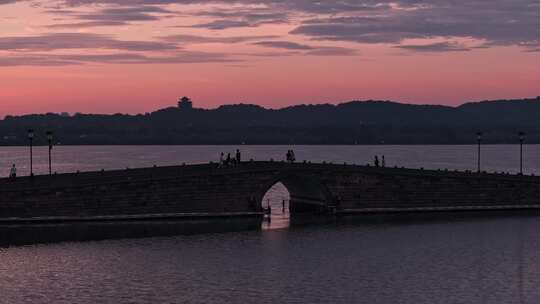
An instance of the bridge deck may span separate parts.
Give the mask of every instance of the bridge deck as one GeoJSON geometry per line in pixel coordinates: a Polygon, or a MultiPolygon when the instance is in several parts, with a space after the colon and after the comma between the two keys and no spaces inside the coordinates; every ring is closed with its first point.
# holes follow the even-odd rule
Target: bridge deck
{"type": "Polygon", "coordinates": [[[440,178],[447,177],[469,179],[482,179],[515,180],[526,183],[531,182],[540,182],[540,176],[498,173],[481,173],[465,171],[413,169],[409,168],[387,167],[386,168],[370,166],[346,164],[316,163],[293,163],[262,161],[256,162],[244,162],[237,166],[219,168],[218,164],[197,164],[173,166],[138,168],[130,168],[119,170],[110,170],[66,173],[49,175],[21,176],[14,179],[0,178],[0,191],[19,191],[29,188],[55,188],[68,187],[76,185],[96,185],[130,181],[150,180],[155,181],[174,178],[179,176],[186,177],[193,176],[216,175],[245,174],[284,170],[297,172],[306,171],[336,171],[343,174],[350,173],[359,173],[398,176],[418,176],[440,178]]]}

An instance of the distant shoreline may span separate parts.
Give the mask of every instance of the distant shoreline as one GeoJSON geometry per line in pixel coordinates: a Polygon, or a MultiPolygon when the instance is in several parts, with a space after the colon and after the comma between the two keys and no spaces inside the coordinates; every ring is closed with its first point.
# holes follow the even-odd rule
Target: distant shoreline
{"type": "Polygon", "coordinates": [[[524,143],[540,143],[540,99],[505,100],[471,103],[456,107],[404,104],[387,101],[353,101],[336,105],[329,104],[315,105],[300,105],[275,110],[247,104],[227,105],[211,110],[196,108],[187,96],[175,106],[139,115],[58,114],[52,113],[40,115],[10,116],[0,121],[0,146],[23,146],[29,143],[27,130],[34,130],[32,139],[35,146],[48,144],[47,132],[53,132],[53,142],[69,145],[239,145],[243,143],[251,145],[457,145],[477,144],[478,139],[485,144],[519,144],[519,134],[524,133],[524,143]]]}

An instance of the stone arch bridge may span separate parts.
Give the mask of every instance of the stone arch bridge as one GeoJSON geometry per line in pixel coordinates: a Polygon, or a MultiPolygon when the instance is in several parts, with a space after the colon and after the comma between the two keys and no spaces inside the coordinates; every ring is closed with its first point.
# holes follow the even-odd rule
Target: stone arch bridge
{"type": "Polygon", "coordinates": [[[17,178],[16,180],[0,179],[0,222],[21,221],[49,221],[112,220],[222,216],[259,216],[263,213],[261,200],[270,187],[279,182],[283,183],[291,195],[291,213],[326,213],[337,214],[354,213],[525,209],[540,208],[540,177],[529,176],[386,168],[349,165],[270,162],[246,162],[234,167],[220,168],[215,164],[191,165],[66,174],[17,178]]]}

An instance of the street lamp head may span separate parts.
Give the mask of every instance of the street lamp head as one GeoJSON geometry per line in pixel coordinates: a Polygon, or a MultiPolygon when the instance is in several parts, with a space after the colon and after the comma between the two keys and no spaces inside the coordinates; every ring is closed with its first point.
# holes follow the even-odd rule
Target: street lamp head
{"type": "Polygon", "coordinates": [[[34,137],[34,130],[32,129],[28,129],[28,137],[31,141],[34,137]]]}
{"type": "Polygon", "coordinates": [[[53,140],[53,132],[51,131],[47,131],[46,133],[47,139],[49,142],[53,140]]]}
{"type": "Polygon", "coordinates": [[[477,139],[478,141],[482,140],[483,133],[481,132],[477,132],[477,139]]]}
{"type": "Polygon", "coordinates": [[[519,132],[519,137],[520,141],[524,141],[525,137],[526,134],[523,132],[519,132]]]}

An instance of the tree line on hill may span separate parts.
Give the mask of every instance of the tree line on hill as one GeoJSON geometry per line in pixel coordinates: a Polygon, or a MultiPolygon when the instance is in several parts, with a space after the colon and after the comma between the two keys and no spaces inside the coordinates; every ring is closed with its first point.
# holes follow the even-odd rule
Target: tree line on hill
{"type": "Polygon", "coordinates": [[[255,105],[225,105],[215,109],[181,109],[176,107],[166,108],[150,113],[134,115],[120,114],[109,115],[91,114],[78,114],[71,116],[50,113],[19,116],[6,116],[0,123],[0,145],[27,145],[26,129],[34,129],[36,133],[35,144],[46,144],[45,131],[54,131],[56,143],[68,145],[159,145],[186,144],[192,145],[213,144],[316,144],[320,145],[337,144],[476,144],[476,132],[483,131],[483,143],[509,144],[518,142],[517,132],[526,132],[528,143],[540,143],[540,97],[533,99],[488,101],[464,104],[457,107],[434,105],[416,105],[382,101],[355,101],[334,105],[329,104],[292,106],[280,109],[268,109],[255,105]]]}

